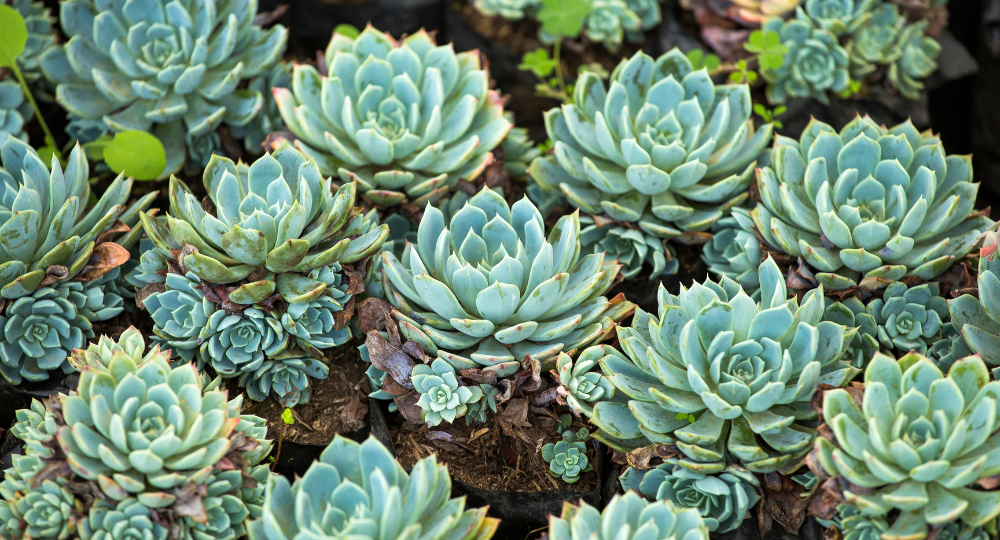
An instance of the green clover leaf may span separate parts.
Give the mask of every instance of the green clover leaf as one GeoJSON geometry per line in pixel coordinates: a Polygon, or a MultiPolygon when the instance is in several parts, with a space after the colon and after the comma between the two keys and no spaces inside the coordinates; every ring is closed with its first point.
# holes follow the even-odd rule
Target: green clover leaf
{"type": "Polygon", "coordinates": [[[112,171],[134,177],[137,180],[153,180],[163,173],[166,166],[166,153],[162,144],[155,136],[143,131],[131,130],[115,134],[112,140],[103,147],[103,158],[112,171]]]}
{"type": "Polygon", "coordinates": [[[698,70],[704,67],[707,71],[712,72],[721,65],[721,60],[716,54],[707,54],[700,49],[693,49],[686,54],[686,56],[692,64],[694,69],[698,70]]]}
{"type": "Polygon", "coordinates": [[[589,0],[543,0],[542,7],[538,12],[536,17],[542,25],[542,30],[547,33],[565,37],[576,37],[581,33],[584,21],[593,8],[589,0]]]}
{"type": "Polygon", "coordinates": [[[518,65],[518,69],[524,71],[531,71],[538,79],[543,79],[553,73],[557,66],[557,62],[549,56],[548,50],[540,48],[535,50],[524,53],[521,64],[518,65]]]}

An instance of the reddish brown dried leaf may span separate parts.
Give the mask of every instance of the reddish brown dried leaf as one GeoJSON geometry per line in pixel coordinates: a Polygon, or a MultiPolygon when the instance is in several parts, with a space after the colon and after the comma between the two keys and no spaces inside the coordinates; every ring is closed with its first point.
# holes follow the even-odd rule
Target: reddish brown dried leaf
{"type": "Polygon", "coordinates": [[[504,409],[497,417],[497,422],[505,434],[512,437],[515,435],[516,429],[524,426],[527,422],[528,403],[526,399],[522,398],[514,398],[507,403],[504,409]]]}

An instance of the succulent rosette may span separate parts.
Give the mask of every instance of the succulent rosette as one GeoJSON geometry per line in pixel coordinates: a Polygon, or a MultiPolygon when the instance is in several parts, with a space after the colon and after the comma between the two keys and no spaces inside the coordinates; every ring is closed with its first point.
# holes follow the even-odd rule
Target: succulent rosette
{"type": "Polygon", "coordinates": [[[777,137],[772,154],[772,166],[758,170],[758,188],[763,203],[752,212],[758,230],[767,244],[789,255],[801,258],[818,271],[815,278],[831,289],[846,289],[870,277],[894,281],[910,275],[926,280],[936,277],[971,251],[992,220],[973,209],[979,185],[972,183],[971,157],[946,155],[938,137],[929,132],[919,133],[909,121],[888,129],[860,115],[838,132],[828,125],[813,119],[803,132],[800,140],[777,137]]]}
{"type": "Polygon", "coordinates": [[[636,540],[646,538],[672,538],[680,540],[708,540],[709,529],[695,508],[678,508],[669,501],[647,502],[633,490],[622,495],[616,495],[601,512],[582,501],[577,506],[568,501],[564,503],[561,516],[550,515],[548,537],[554,540],[636,540]]]}
{"type": "Polygon", "coordinates": [[[354,538],[365,540],[412,537],[434,540],[487,540],[493,536],[499,520],[486,517],[486,508],[465,510],[464,498],[451,498],[451,481],[446,467],[437,464],[436,456],[432,455],[417,462],[409,474],[396,462],[391,453],[373,437],[360,444],[338,436],[304,474],[293,483],[280,476],[272,476],[267,486],[260,516],[248,524],[249,540],[287,540],[305,538],[354,538]]]}
{"type": "Polygon", "coordinates": [[[591,9],[585,21],[587,38],[592,41],[604,43],[608,50],[613,52],[619,49],[627,33],[634,33],[639,31],[642,26],[642,19],[633,11],[629,7],[625,0],[591,0],[591,9]]]}
{"type": "Polygon", "coordinates": [[[270,358],[254,371],[245,371],[240,374],[239,381],[240,386],[246,388],[248,396],[255,401],[263,401],[272,393],[283,407],[292,407],[309,401],[309,378],[324,379],[329,375],[329,365],[307,354],[291,349],[270,358]]]}
{"type": "Polygon", "coordinates": [[[912,351],[925,354],[928,348],[941,339],[942,325],[949,320],[947,301],[939,295],[939,283],[933,282],[908,288],[903,282],[893,282],[884,290],[883,297],[872,300],[867,307],[878,327],[878,337],[883,347],[905,353],[912,351]]]}
{"type": "Polygon", "coordinates": [[[914,100],[919,99],[920,92],[924,89],[924,84],[921,80],[931,75],[938,68],[937,59],[941,52],[941,46],[937,40],[925,34],[929,22],[925,20],[903,26],[897,41],[897,46],[901,54],[889,67],[887,78],[889,84],[905,97],[914,100]]]}
{"type": "MultiPolygon", "coordinates": [[[[65,168],[54,160],[50,169],[30,146],[16,138],[7,138],[0,148],[0,229],[0,295],[6,299],[15,299],[32,294],[39,288],[76,278],[90,281],[95,273],[90,265],[92,256],[101,256],[108,246],[95,242],[115,223],[129,196],[132,182],[119,175],[94,205],[89,205],[89,166],[82,149],[77,145],[70,154],[65,168]]],[[[140,202],[148,206],[153,200],[147,197],[140,202]]]]}
{"type": "Polygon", "coordinates": [[[719,277],[726,276],[740,284],[744,291],[754,299],[759,301],[759,286],[758,269],[763,256],[755,231],[753,220],[748,210],[741,208],[733,208],[730,215],[718,220],[712,227],[712,237],[702,248],[702,258],[711,273],[719,277]]]}
{"type": "Polygon", "coordinates": [[[652,500],[668,500],[679,508],[693,508],[698,510],[710,531],[722,533],[734,530],[739,527],[755,504],[760,500],[758,479],[749,471],[737,465],[729,465],[723,472],[715,474],[698,473],[685,468],[668,459],[667,462],[647,471],[628,468],[620,480],[626,490],[633,488],[652,500]]]}
{"type": "Polygon", "coordinates": [[[633,307],[626,301],[610,301],[603,296],[621,268],[616,262],[606,262],[603,252],[580,257],[580,224],[577,213],[560,218],[546,239],[543,217],[526,197],[510,206],[497,192],[484,188],[446,223],[442,211],[428,205],[419,226],[417,243],[406,248],[401,261],[391,253],[382,251],[383,284],[408,340],[417,342],[428,355],[441,357],[457,369],[485,369],[505,378],[518,370],[526,354],[554,366],[557,353],[574,351],[603,338],[633,307]]]}
{"type": "Polygon", "coordinates": [[[392,206],[408,200],[420,206],[441,199],[459,179],[472,180],[494,159],[491,152],[504,138],[513,125],[504,116],[498,92],[489,89],[489,77],[477,52],[455,53],[452,45],[437,45],[431,35],[422,30],[399,42],[370,26],[354,38],[335,32],[326,50],[327,76],[323,77],[315,67],[300,64],[294,67],[291,89],[276,89],[274,93],[282,118],[297,139],[295,146],[317,161],[323,174],[337,174],[345,182],[357,181],[360,193],[377,205],[392,206]]]}
{"type": "Polygon", "coordinates": [[[859,80],[876,76],[880,69],[885,72],[885,84],[909,99],[917,100],[925,85],[920,81],[935,71],[941,47],[937,40],[924,34],[929,22],[923,20],[912,23],[899,13],[897,6],[891,3],[880,3],[872,7],[870,20],[852,33],[847,47],[850,53],[850,68],[852,76],[859,80]]]}
{"type": "Polygon", "coordinates": [[[550,466],[550,473],[554,476],[558,477],[564,482],[571,484],[575,483],[579,480],[582,473],[591,471],[593,467],[589,461],[585,441],[576,441],[572,435],[564,440],[553,443],[549,443],[542,447],[541,455],[550,466]]]}
{"type": "Polygon", "coordinates": [[[422,364],[415,366],[410,376],[414,389],[420,396],[417,404],[421,411],[421,418],[430,426],[438,425],[443,422],[452,423],[456,418],[464,416],[468,411],[469,406],[481,400],[484,396],[482,389],[477,386],[467,386],[460,383],[454,367],[446,361],[440,358],[434,360],[430,365],[422,364]]]}
{"type": "Polygon", "coordinates": [[[957,360],[945,375],[929,359],[913,352],[897,360],[877,354],[864,371],[864,394],[860,407],[844,389],[825,392],[822,408],[829,438],[818,438],[815,444],[816,461],[828,475],[843,477],[845,487],[839,496],[866,517],[884,517],[891,525],[882,535],[882,539],[925,538],[932,528],[959,521],[971,527],[982,526],[996,519],[1000,511],[1000,493],[988,483],[980,490],[977,482],[1000,472],[1000,460],[997,409],[1000,382],[991,381],[985,364],[977,355],[957,360]]]}
{"type": "Polygon", "coordinates": [[[614,220],[633,223],[657,238],[671,238],[690,232],[706,231],[730,209],[746,200],[756,158],[763,152],[773,130],[771,123],[755,130],[751,118],[752,106],[747,85],[715,85],[706,70],[694,70],[686,55],[675,49],[655,59],[641,52],[620,64],[613,73],[607,89],[598,75],[589,72],[581,74],[574,88],[573,102],[545,113],[546,129],[554,144],[554,153],[535,159],[529,172],[544,190],[563,193],[571,204],[592,215],[605,215],[614,220]]]}
{"type": "Polygon", "coordinates": [[[253,89],[240,88],[241,82],[267,70],[284,52],[288,31],[279,24],[266,31],[252,22],[257,14],[257,0],[232,0],[222,1],[132,0],[110,4],[93,0],[73,0],[60,4],[61,29],[71,38],[65,46],[52,47],[40,58],[44,75],[58,83],[55,100],[75,117],[92,120],[102,119],[112,131],[139,130],[156,134],[168,151],[166,173],[178,171],[187,159],[186,141],[207,135],[223,123],[244,127],[260,113],[264,97],[253,89]]]}
{"type": "Polygon", "coordinates": [[[215,208],[215,213],[206,212],[200,201],[181,180],[172,176],[170,184],[171,209],[163,222],[146,213],[142,215],[143,226],[158,251],[165,257],[170,257],[186,243],[196,249],[182,257],[185,268],[203,281],[218,284],[234,284],[235,289],[227,294],[230,301],[245,305],[257,304],[276,292],[291,304],[318,299],[326,290],[329,284],[304,274],[324,266],[362,261],[377,251],[388,234],[388,226],[372,227],[361,235],[357,229],[365,224],[354,218],[355,183],[348,183],[333,191],[330,180],[323,177],[314,161],[285,143],[272,153],[264,155],[249,166],[216,156],[205,170],[202,181],[215,208]],[[264,278],[247,280],[257,270],[264,278]]]}
{"type": "Polygon", "coordinates": [[[75,533],[85,540],[115,540],[125,538],[197,540],[207,538],[235,538],[244,534],[243,522],[260,503],[259,482],[267,482],[268,470],[258,465],[271,449],[263,419],[240,415],[241,397],[227,402],[226,393],[215,389],[216,382],[207,386],[190,363],[171,369],[168,355],[155,348],[147,352],[141,334],[133,328],[125,331],[117,343],[105,338],[87,349],[74,352],[74,362],[82,371],[76,391],[54,397],[44,406],[35,402],[30,410],[19,412],[15,433],[25,441],[25,454],[17,458],[0,486],[0,517],[5,518],[0,534],[18,533],[10,538],[66,538],[75,533]],[[44,478],[36,476],[48,465],[44,478]]]}
{"type": "Polygon", "coordinates": [[[739,464],[754,472],[774,472],[808,453],[815,435],[815,413],[809,403],[818,385],[845,386],[859,372],[841,359],[856,330],[822,319],[824,306],[823,287],[808,292],[801,300],[787,298],[784,276],[770,257],[760,266],[761,302],[754,302],[734,280],[724,277],[717,283],[710,280],[681,289],[679,297],[670,294],[660,285],[658,318],[637,308],[631,327],[618,327],[619,340],[629,360],[610,354],[601,360],[601,369],[616,389],[616,400],[595,403],[590,421],[601,429],[593,435],[621,452],[651,444],[673,444],[684,454],[676,463],[698,473],[720,473],[727,464],[739,464]]]}
{"type": "Polygon", "coordinates": [[[829,103],[828,92],[838,93],[847,89],[850,81],[848,53],[840,44],[834,34],[815,23],[807,16],[786,21],[776,17],[767,19],[762,26],[763,32],[775,32],[780,36],[781,44],[788,48],[779,67],[761,68],[760,73],[767,84],[766,93],[769,103],[781,104],[792,98],[812,98],[825,104],[829,103]]]}

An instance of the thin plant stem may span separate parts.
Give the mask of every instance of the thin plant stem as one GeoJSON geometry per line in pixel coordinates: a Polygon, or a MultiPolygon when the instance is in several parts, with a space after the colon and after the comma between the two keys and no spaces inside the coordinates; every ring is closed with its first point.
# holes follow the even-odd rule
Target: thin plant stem
{"type": "Polygon", "coordinates": [[[281,452],[283,439],[285,432],[287,428],[287,424],[283,424],[281,432],[279,433],[278,444],[275,456],[270,468],[273,473],[274,468],[279,461],[281,452]]]}
{"type": "Polygon", "coordinates": [[[553,48],[553,58],[556,64],[556,71],[557,79],[560,91],[564,96],[568,96],[568,94],[564,80],[560,58],[561,48],[561,42],[562,38],[558,37],[555,42],[553,48]]]}
{"type": "Polygon", "coordinates": [[[45,135],[46,146],[50,147],[61,163],[63,159],[62,153],[55,143],[55,140],[47,124],[43,118],[40,110],[27,83],[15,62],[10,68],[19,82],[33,109],[35,116],[45,135]]]}

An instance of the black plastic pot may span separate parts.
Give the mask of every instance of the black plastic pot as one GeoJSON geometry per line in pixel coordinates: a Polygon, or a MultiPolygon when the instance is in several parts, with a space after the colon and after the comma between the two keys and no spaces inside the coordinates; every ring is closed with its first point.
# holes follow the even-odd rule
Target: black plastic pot
{"type": "MultiPolygon", "coordinates": [[[[279,455],[277,441],[275,440],[271,453],[276,459],[272,467],[272,472],[283,475],[291,481],[298,477],[303,476],[313,462],[318,460],[321,454],[330,443],[300,443],[289,441],[282,441],[279,455]]],[[[361,443],[369,436],[372,415],[370,411],[365,415],[363,427],[353,432],[339,434],[342,436],[361,443]]],[[[370,400],[370,408],[374,406],[375,400],[370,400]]],[[[382,418],[380,413],[378,418],[382,418]]]]}
{"type": "Polygon", "coordinates": [[[67,375],[60,372],[51,372],[49,379],[37,383],[23,382],[19,385],[12,385],[4,379],[0,379],[0,401],[3,405],[0,409],[0,428],[7,429],[13,425],[16,420],[15,414],[17,410],[29,407],[32,399],[42,400],[58,393],[68,394],[70,390],[75,389],[79,379],[79,374],[75,372],[67,375]]]}
{"type": "MultiPolygon", "coordinates": [[[[514,492],[481,490],[461,481],[453,480],[453,496],[466,496],[466,508],[489,506],[488,515],[501,520],[496,533],[493,540],[524,540],[530,536],[535,537],[548,526],[548,515],[561,515],[563,503],[567,501],[575,503],[582,499],[586,503],[598,508],[602,507],[603,488],[605,484],[604,472],[607,468],[603,463],[607,454],[606,447],[594,440],[596,447],[594,469],[600,480],[596,489],[588,492],[563,489],[532,492],[514,492]]],[[[371,406],[371,434],[377,438],[395,454],[395,450],[385,421],[383,408],[371,406]]]]}

